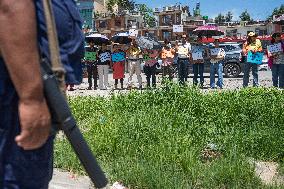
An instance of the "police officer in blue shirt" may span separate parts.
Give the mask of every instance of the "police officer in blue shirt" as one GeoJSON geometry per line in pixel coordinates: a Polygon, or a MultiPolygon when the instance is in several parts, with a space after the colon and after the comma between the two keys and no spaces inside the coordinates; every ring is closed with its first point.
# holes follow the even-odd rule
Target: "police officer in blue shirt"
{"type": "MultiPolygon", "coordinates": [[[[49,59],[48,45],[42,0],[1,0],[0,3],[0,109],[0,189],[48,189],[48,184],[52,177],[53,159],[53,142],[54,136],[50,136],[51,118],[43,93],[43,85],[39,68],[40,57],[49,59]]],[[[67,74],[66,79],[66,84],[76,84],[80,83],[82,76],[81,65],[80,61],[83,55],[84,48],[83,43],[84,39],[81,30],[81,21],[74,0],[52,0],[53,10],[55,17],[59,43],[61,60],[64,65],[67,74]]]]}

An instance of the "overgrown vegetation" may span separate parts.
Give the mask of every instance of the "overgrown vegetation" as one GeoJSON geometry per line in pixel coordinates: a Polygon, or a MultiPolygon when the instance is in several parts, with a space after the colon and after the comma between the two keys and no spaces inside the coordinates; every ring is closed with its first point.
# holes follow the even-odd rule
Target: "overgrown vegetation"
{"type": "MultiPolygon", "coordinates": [[[[176,86],[143,92],[132,92],[126,95],[113,96],[108,99],[96,97],[82,97],[70,98],[70,104],[87,140],[110,180],[114,181],[121,180],[128,186],[140,188],[158,189],[211,188],[231,188],[282,188],[263,186],[254,173],[254,167],[250,164],[248,159],[253,158],[264,161],[273,161],[282,162],[284,155],[284,101],[283,92],[275,89],[248,89],[237,91],[227,91],[202,93],[199,89],[189,88],[183,88],[176,86]],[[211,161],[202,161],[202,150],[209,145],[214,145],[221,156],[211,161]]],[[[66,140],[58,139],[56,143],[55,154],[55,162],[57,167],[66,169],[71,171],[83,173],[79,163],[66,140]]]]}

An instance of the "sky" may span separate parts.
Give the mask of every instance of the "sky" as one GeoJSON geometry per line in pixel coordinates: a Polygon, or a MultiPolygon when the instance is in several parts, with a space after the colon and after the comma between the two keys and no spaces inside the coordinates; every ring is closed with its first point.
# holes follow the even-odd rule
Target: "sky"
{"type": "Polygon", "coordinates": [[[180,3],[183,5],[189,5],[191,13],[194,7],[195,8],[197,2],[200,2],[201,10],[201,15],[206,15],[210,18],[215,18],[219,13],[226,14],[230,10],[233,14],[233,20],[239,20],[239,16],[246,8],[254,20],[265,20],[273,12],[274,8],[279,7],[284,4],[284,0],[135,0],[136,3],[144,3],[151,8],[161,8],[165,6],[175,5],[176,3],[180,3]]]}

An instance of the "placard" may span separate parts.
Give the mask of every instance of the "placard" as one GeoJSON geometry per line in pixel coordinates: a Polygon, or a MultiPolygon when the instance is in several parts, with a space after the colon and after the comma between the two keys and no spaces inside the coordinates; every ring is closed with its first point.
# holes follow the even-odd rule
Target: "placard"
{"type": "Polygon", "coordinates": [[[263,57],[263,53],[260,52],[252,53],[252,51],[249,51],[247,57],[247,62],[257,64],[262,64],[263,57]]]}
{"type": "Polygon", "coordinates": [[[90,52],[86,51],[84,56],[85,60],[90,61],[96,61],[97,59],[97,55],[96,57],[97,53],[95,52],[90,52]]]}
{"type": "Polygon", "coordinates": [[[103,52],[105,53],[101,53],[99,56],[101,62],[104,62],[112,60],[111,59],[111,54],[108,52],[103,52]]]}
{"type": "Polygon", "coordinates": [[[115,62],[121,62],[126,60],[125,56],[125,52],[114,52],[116,53],[112,53],[112,61],[115,62]]]}
{"type": "Polygon", "coordinates": [[[138,30],[134,29],[130,29],[129,32],[129,36],[133,37],[137,37],[138,35],[138,30]]]}
{"type": "Polygon", "coordinates": [[[183,33],[183,25],[173,25],[173,32],[179,33],[183,33]]]}
{"type": "Polygon", "coordinates": [[[276,43],[278,44],[268,45],[267,48],[268,52],[272,54],[276,54],[280,52],[283,52],[282,45],[281,43],[276,43]]]}
{"type": "Polygon", "coordinates": [[[212,48],[214,49],[210,49],[210,54],[213,56],[222,56],[224,53],[224,49],[222,48],[212,48]]]}
{"type": "Polygon", "coordinates": [[[192,58],[194,61],[199,60],[203,60],[203,52],[201,51],[196,52],[192,53],[192,58]]]}

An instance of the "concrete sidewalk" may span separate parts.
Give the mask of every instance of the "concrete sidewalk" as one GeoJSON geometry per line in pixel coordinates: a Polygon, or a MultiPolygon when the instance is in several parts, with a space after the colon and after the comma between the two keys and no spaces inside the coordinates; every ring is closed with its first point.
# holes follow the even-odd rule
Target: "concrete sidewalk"
{"type": "Polygon", "coordinates": [[[63,172],[57,169],[54,169],[53,178],[49,185],[49,189],[94,189],[89,178],[85,176],[81,177],[75,177],[68,172],[63,172]]]}

